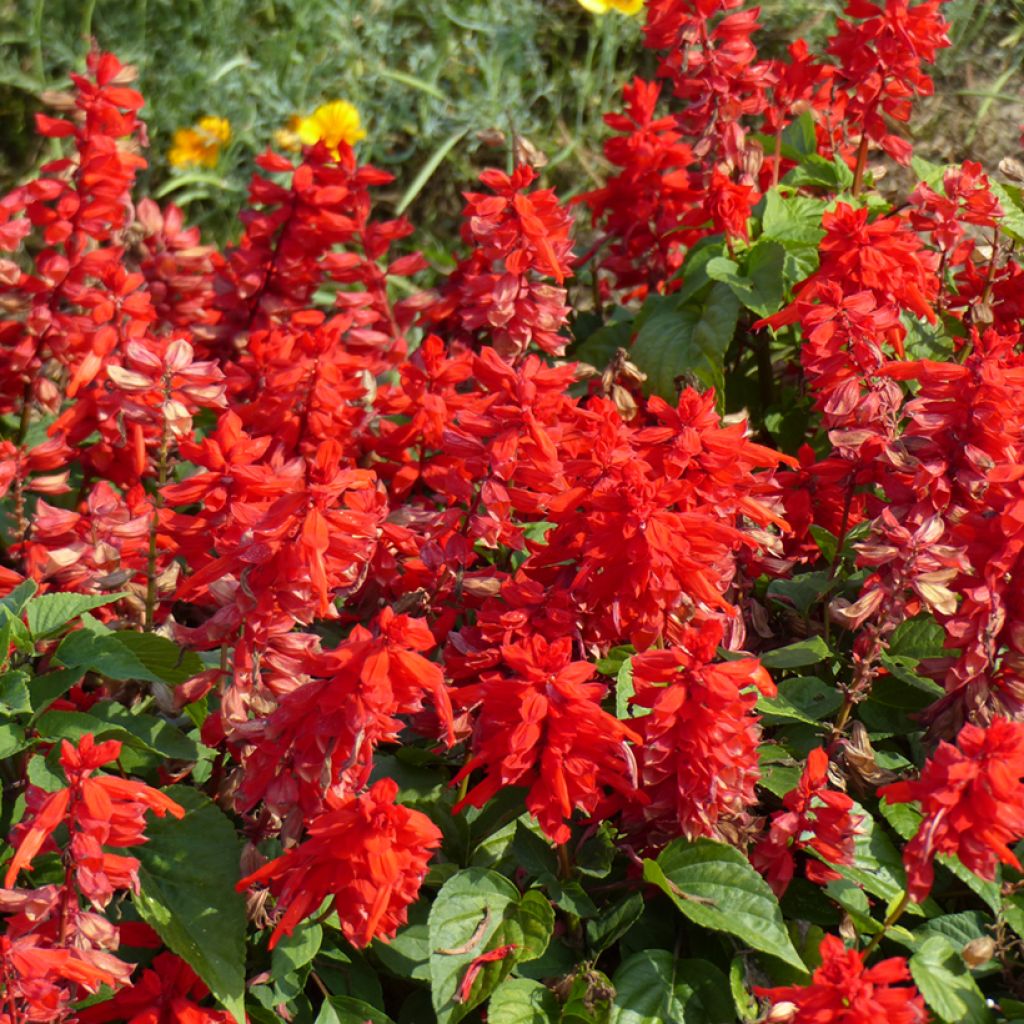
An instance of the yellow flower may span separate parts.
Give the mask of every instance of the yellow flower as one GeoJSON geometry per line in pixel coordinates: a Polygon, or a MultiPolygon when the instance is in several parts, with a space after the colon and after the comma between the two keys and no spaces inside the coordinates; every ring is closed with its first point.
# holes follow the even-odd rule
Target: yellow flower
{"type": "Polygon", "coordinates": [[[168,154],[168,159],[172,166],[179,168],[193,166],[212,168],[217,164],[221,147],[231,139],[231,130],[229,122],[223,118],[212,116],[205,116],[193,128],[179,129],[174,132],[172,146],[168,154]]]}
{"type": "Polygon", "coordinates": [[[276,147],[282,150],[294,152],[301,148],[301,141],[299,137],[299,126],[302,120],[300,115],[295,114],[291,116],[285,126],[276,130],[273,137],[276,147]]]}
{"type": "Polygon", "coordinates": [[[642,11],[644,4],[644,0],[576,0],[579,4],[592,13],[598,15],[605,14],[611,9],[625,15],[636,15],[642,11]]]}
{"type": "Polygon", "coordinates": [[[321,105],[310,115],[301,119],[298,125],[298,137],[304,145],[313,145],[320,141],[324,143],[336,159],[341,141],[351,145],[365,137],[366,133],[361,126],[358,110],[349,102],[342,100],[336,100],[321,105]]]}

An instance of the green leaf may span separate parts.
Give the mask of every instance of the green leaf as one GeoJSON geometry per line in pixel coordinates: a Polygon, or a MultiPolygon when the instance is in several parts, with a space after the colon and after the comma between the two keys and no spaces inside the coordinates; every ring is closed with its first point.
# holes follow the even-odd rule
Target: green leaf
{"type": "Polygon", "coordinates": [[[487,998],[518,962],[538,958],[547,947],[554,924],[554,914],[546,899],[534,889],[521,898],[515,886],[501,875],[482,868],[470,868],[458,872],[443,885],[431,908],[428,920],[430,952],[429,965],[433,1005],[439,1024],[458,1021],[487,998]],[[456,1001],[460,986],[472,961],[486,951],[510,944],[517,946],[505,958],[484,965],[472,987],[469,999],[465,1003],[456,1001]]]}
{"type": "Polygon", "coordinates": [[[26,579],[0,600],[0,606],[15,616],[20,616],[23,612],[26,605],[36,592],[38,587],[34,580],[26,579]]]}
{"type": "Polygon", "coordinates": [[[140,862],[140,890],[133,900],[141,918],[154,929],[168,948],[189,963],[220,1003],[241,1023],[243,1019],[246,919],[244,898],[234,890],[239,877],[240,843],[232,823],[218,807],[197,791],[187,786],[172,786],[164,791],[187,810],[182,821],[171,817],[151,819],[146,831],[147,842],[131,850],[140,862]]]}
{"type": "Polygon", "coordinates": [[[768,316],[781,306],[783,299],[783,268],[786,250],[778,242],[759,240],[747,254],[743,269],[731,259],[720,257],[710,260],[707,265],[708,278],[725,284],[729,287],[740,303],[760,316],[768,316]]]}
{"type": "Polygon", "coordinates": [[[356,998],[343,996],[329,996],[323,1003],[314,1024],[393,1024],[392,1019],[382,1011],[356,998]]]}
{"type": "Polygon", "coordinates": [[[944,647],[945,631],[931,614],[922,614],[906,620],[899,625],[893,633],[888,643],[888,652],[891,656],[911,658],[917,660],[948,655],[949,651],[944,647]]]}
{"type": "Polygon", "coordinates": [[[612,1024],[663,1024],[670,1021],[676,1024],[733,1024],[735,1016],[727,978],[712,964],[703,960],[676,960],[670,951],[655,949],[636,953],[623,962],[613,976],[612,982],[616,992],[611,1017],[612,1024]]]}
{"type": "Polygon", "coordinates": [[[36,716],[44,711],[52,702],[60,697],[65,693],[81,679],[84,673],[80,670],[74,669],[56,669],[43,675],[35,677],[32,681],[30,689],[31,710],[36,716]]]}
{"type": "Polygon", "coordinates": [[[928,1004],[938,1017],[949,1024],[989,1024],[993,1019],[984,997],[959,954],[945,936],[935,935],[928,938],[909,959],[909,967],[915,983],[928,1004]]]}
{"type": "Polygon", "coordinates": [[[31,707],[28,684],[32,677],[28,671],[18,669],[5,672],[0,678],[0,715],[9,716],[30,713],[31,707]]]}
{"type": "Polygon", "coordinates": [[[780,604],[793,608],[805,617],[813,605],[820,600],[838,585],[838,581],[825,570],[800,574],[792,579],[771,581],[766,591],[768,598],[780,604]]]}
{"type": "Polygon", "coordinates": [[[821,226],[822,216],[828,204],[823,200],[797,194],[784,197],[776,188],[766,193],[761,236],[782,243],[788,252],[792,247],[809,246],[816,247],[825,234],[821,226]]]}
{"type": "Polygon", "coordinates": [[[389,942],[374,940],[371,949],[378,960],[390,971],[398,977],[422,981],[430,981],[430,946],[428,924],[429,904],[419,901],[409,908],[408,921],[389,942]]]}
{"type": "Polygon", "coordinates": [[[992,192],[999,201],[1003,211],[1003,216],[998,219],[998,226],[1001,231],[1019,243],[1024,241],[1024,201],[1022,201],[1021,190],[1015,187],[990,180],[989,185],[992,192]]]}
{"type": "Polygon", "coordinates": [[[0,723],[0,758],[6,758],[18,752],[27,746],[24,729],[21,725],[13,722],[0,723]]]}
{"type": "Polygon", "coordinates": [[[677,299],[658,296],[648,301],[638,321],[638,329],[629,357],[647,375],[646,390],[674,404],[679,394],[675,378],[689,375],[706,388],[714,388],[720,403],[724,400],[723,359],[735,332],[740,303],[727,285],[715,282],[702,306],[681,307],[677,299]]]}
{"type": "Polygon", "coordinates": [[[761,714],[779,718],[790,719],[813,725],[835,712],[842,703],[843,698],[835,687],[816,677],[802,676],[781,681],[778,685],[778,695],[773,698],[759,697],[756,707],[761,714]]]}
{"type": "Polygon", "coordinates": [[[759,657],[763,666],[769,669],[789,669],[803,667],[819,663],[831,657],[832,653],[822,637],[815,635],[784,647],[762,653],[759,657]]]}
{"type": "MultiPolygon", "coordinates": [[[[844,877],[860,886],[870,893],[890,903],[899,898],[905,889],[906,878],[900,853],[882,827],[878,825],[862,806],[854,802],[853,813],[862,815],[860,829],[855,838],[854,865],[838,865],[834,868],[844,877]]],[[[915,903],[908,908],[908,913],[922,913],[915,903]]]]}
{"type": "Polygon", "coordinates": [[[679,839],[670,844],[655,861],[644,860],[644,878],[664,891],[687,918],[702,926],[735,935],[754,949],[772,955],[803,972],[806,968],[789,938],[777,900],[768,885],[738,850],[704,838],[692,843],[679,839]]]}
{"type": "Polygon", "coordinates": [[[557,1024],[559,1017],[559,1005],[554,993],[541,983],[528,978],[514,978],[502,982],[495,990],[488,1004],[487,1015],[488,1024],[557,1024]]]}
{"type": "Polygon", "coordinates": [[[77,740],[87,733],[91,733],[98,739],[118,739],[135,749],[151,752],[173,760],[193,761],[199,758],[199,746],[169,722],[148,714],[133,714],[116,701],[98,701],[88,712],[66,711],[48,711],[40,715],[35,725],[41,736],[47,738],[77,740]]]}
{"type": "Polygon", "coordinates": [[[105,595],[86,595],[71,593],[56,593],[40,595],[33,598],[25,608],[28,627],[33,637],[37,639],[56,632],[83,613],[116,601],[127,595],[121,592],[105,595]]]}
{"type": "Polygon", "coordinates": [[[286,935],[282,936],[272,952],[271,969],[271,980],[277,980],[297,971],[311,962],[320,950],[323,936],[322,928],[317,924],[299,924],[290,936],[286,935]]]}
{"type": "Polygon", "coordinates": [[[129,631],[98,633],[87,630],[77,630],[63,639],[56,652],[57,659],[67,667],[93,671],[110,679],[147,681],[176,685],[203,672],[203,664],[195,652],[185,651],[166,638],[153,634],[146,634],[129,631]]]}
{"type": "Polygon", "coordinates": [[[588,921],[586,925],[586,938],[591,951],[595,956],[608,949],[616,943],[642,915],[645,905],[641,894],[634,892],[602,911],[599,916],[588,921]]]}
{"type": "Polygon", "coordinates": [[[854,178],[853,173],[842,159],[836,158],[831,160],[816,153],[810,153],[803,156],[798,166],[792,169],[783,180],[783,184],[799,187],[811,185],[823,187],[832,192],[840,192],[848,190],[852,185],[854,178]]]}
{"type": "Polygon", "coordinates": [[[735,956],[730,964],[729,981],[733,1003],[738,1017],[744,1022],[752,1020],[759,1016],[757,1002],[747,987],[745,959],[741,956],[735,956]]]}

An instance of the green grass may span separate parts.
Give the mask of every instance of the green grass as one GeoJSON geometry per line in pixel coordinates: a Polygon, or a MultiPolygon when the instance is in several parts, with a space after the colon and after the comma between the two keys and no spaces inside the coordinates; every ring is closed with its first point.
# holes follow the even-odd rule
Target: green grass
{"type": "MultiPolygon", "coordinates": [[[[359,107],[369,136],[360,144],[360,156],[394,172],[397,180],[381,197],[388,211],[405,210],[426,230],[425,244],[439,262],[454,235],[464,190],[483,167],[509,162],[513,135],[522,134],[549,159],[543,175],[564,197],[591,187],[608,172],[600,150],[606,132],[600,115],[616,105],[620,85],[635,73],[652,74],[654,58],[641,47],[641,21],[612,14],[595,20],[573,0],[87,0],[0,0],[0,88],[0,193],[31,172],[47,151],[30,130],[40,91],[67,85],[67,71],[83,65],[89,35],[139,69],[151,144],[145,188],[185,206],[211,237],[224,239],[246,189],[254,158],[292,114],[307,112],[326,99],[345,98],[359,107]],[[229,118],[234,136],[215,171],[183,174],[168,168],[166,157],[173,132],[207,113],[229,118]],[[503,132],[504,146],[486,141],[503,132]]],[[[1024,0],[952,0],[944,7],[955,43],[936,68],[938,98],[930,104],[922,141],[947,157],[979,156],[987,162],[1018,148],[1004,123],[1017,115],[1020,70],[1024,60],[1024,0]]],[[[779,54],[797,33],[821,47],[843,5],[837,0],[764,0],[759,41],[767,54],[779,54]]]]}

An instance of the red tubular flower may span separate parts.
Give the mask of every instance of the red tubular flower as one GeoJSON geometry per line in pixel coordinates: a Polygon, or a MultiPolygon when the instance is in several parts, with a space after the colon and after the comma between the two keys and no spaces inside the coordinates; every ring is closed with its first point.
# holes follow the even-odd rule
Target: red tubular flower
{"type": "Polygon", "coordinates": [[[561,207],[552,190],[527,191],[537,175],[529,165],[519,165],[510,176],[494,169],[483,172],[480,180],[496,194],[466,193],[464,239],[475,248],[450,277],[443,296],[426,314],[433,323],[455,318],[454,326],[471,338],[484,331],[503,358],[519,358],[532,342],[545,351],[557,355],[563,351],[566,339],[559,335],[569,313],[563,281],[572,274],[571,214],[561,207]],[[559,288],[542,282],[542,277],[554,278],[559,288]]]}
{"type": "Polygon", "coordinates": [[[209,990],[187,963],[170,953],[162,952],[154,958],[151,965],[132,986],[121,991],[111,1000],[79,1010],[77,1016],[80,1024],[105,1024],[116,1021],[128,1024],[236,1024],[234,1017],[225,1011],[206,1008],[198,1004],[209,995],[209,990]]]}
{"type": "Polygon", "coordinates": [[[848,122],[863,126],[864,135],[879,145],[892,157],[902,163],[909,163],[911,148],[909,144],[889,131],[882,113],[900,122],[909,120],[914,95],[932,95],[933,82],[921,69],[923,64],[933,62],[938,49],[949,45],[948,26],[939,13],[942,0],[930,0],[912,5],[911,0],[885,0],[884,5],[871,3],[866,0],[850,0],[844,12],[852,19],[863,19],[858,22],[840,20],[827,51],[838,59],[837,84],[853,92],[846,114],[848,122]]]}
{"type": "Polygon", "coordinates": [[[767,672],[754,658],[709,665],[722,638],[721,624],[710,620],[697,629],[686,629],[680,647],[648,651],[633,658],[634,703],[651,711],[632,721],[644,740],[639,755],[641,789],[650,802],[637,813],[629,812],[629,817],[643,820],[647,838],[660,843],[679,835],[734,839],[749,823],[748,809],[756,802],[754,787],[760,776],[758,754],[761,732],[757,715],[752,712],[759,693],[772,696],[776,690],[767,672]]]}
{"type": "Polygon", "coordinates": [[[998,861],[1021,870],[1021,865],[1008,846],[1024,836],[1024,723],[995,718],[986,729],[968,723],[960,730],[956,746],[941,741],[933,757],[927,760],[918,780],[896,782],[878,790],[891,803],[919,802],[924,819],[917,833],[904,848],[903,857],[908,876],[908,892],[918,903],[927,897],[932,887],[934,857],[939,854],[957,855],[964,865],[984,879],[993,880],[998,861]]]}
{"type": "Polygon", "coordinates": [[[299,922],[318,909],[325,898],[331,897],[346,939],[360,948],[375,938],[390,938],[406,920],[408,905],[415,901],[434,850],[440,845],[441,831],[422,813],[393,803],[399,789],[393,780],[383,779],[362,795],[328,803],[330,808],[310,823],[307,840],[237,883],[239,892],[256,883],[268,882],[284,913],[270,937],[271,949],[283,934],[290,935],[299,922]]]}
{"type": "Polygon", "coordinates": [[[79,889],[97,908],[105,907],[118,887],[138,890],[137,859],[104,852],[103,846],[127,848],[144,842],[145,813],[148,808],[161,817],[168,813],[178,818],[184,817],[185,810],[164,794],[143,783],[113,776],[92,776],[96,768],[118,760],[122,743],[113,739],[96,745],[92,734],[85,734],[76,748],[66,740],[62,742],[61,761],[69,786],[43,797],[31,818],[21,823],[16,831],[15,854],[7,868],[4,885],[10,887],[21,869],[31,870],[32,860],[61,824],[66,825],[71,837],[71,851],[79,889]]]}
{"type": "Polygon", "coordinates": [[[788,1024],[927,1024],[928,1016],[923,999],[913,984],[900,984],[912,981],[905,957],[893,957],[867,968],[862,952],[847,949],[838,937],[826,935],[818,948],[823,962],[814,972],[810,985],[769,988],[754,987],[755,994],[779,1004],[784,1002],[793,1005],[793,1015],[785,1018],[788,1024]]]}
{"type": "Polygon", "coordinates": [[[575,810],[594,815],[607,802],[606,789],[624,798],[636,798],[635,765],[625,741],[639,742],[640,737],[626,725],[600,708],[605,686],[587,682],[597,671],[591,663],[572,661],[572,643],[567,639],[549,643],[537,635],[522,643],[505,645],[500,653],[512,676],[494,673],[485,675],[479,684],[464,686],[453,692],[453,703],[464,709],[479,707],[474,728],[473,755],[453,781],[458,782],[483,767],[487,776],[470,790],[456,810],[467,804],[480,808],[506,786],[527,786],[526,805],[547,835],[559,844],[569,841],[569,822],[575,810]]]}
{"type": "MultiPolygon", "coordinates": [[[[822,747],[811,751],[797,787],[786,795],[783,802],[786,810],[773,815],[768,835],[753,849],[750,861],[766,878],[780,899],[793,876],[795,865],[793,853],[798,850],[812,850],[833,864],[851,865],[854,860],[854,835],[860,818],[851,814],[853,800],[844,793],[828,789],[828,756],[822,747]]],[[[835,871],[815,860],[807,859],[806,874],[811,881],[822,884],[840,877],[835,871]]]]}
{"type": "Polygon", "coordinates": [[[231,740],[244,743],[242,780],[235,799],[243,812],[260,801],[284,819],[297,810],[308,819],[322,812],[327,793],[342,797],[363,788],[371,773],[373,752],[378,743],[396,740],[403,724],[397,717],[420,711],[425,694],[430,696],[448,745],[454,741],[452,711],[441,668],[420,654],[436,646],[426,623],[385,609],[379,615],[377,637],[359,625],[335,650],[315,652],[303,661],[305,670],[327,678],[292,680],[294,687],[281,696],[277,709],[262,719],[238,723],[231,740]]]}

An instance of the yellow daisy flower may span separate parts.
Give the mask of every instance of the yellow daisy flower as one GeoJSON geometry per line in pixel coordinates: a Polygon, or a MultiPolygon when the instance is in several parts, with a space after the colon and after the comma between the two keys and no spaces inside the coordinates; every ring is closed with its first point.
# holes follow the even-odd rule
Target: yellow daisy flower
{"type": "Polygon", "coordinates": [[[219,158],[221,147],[231,139],[231,130],[229,122],[223,118],[212,116],[205,116],[192,128],[179,129],[174,132],[171,149],[168,154],[168,159],[172,166],[179,168],[192,166],[215,167],[219,158]]]}
{"type": "Polygon", "coordinates": [[[644,4],[644,0],[576,0],[579,4],[592,13],[598,15],[605,14],[612,9],[624,15],[636,15],[642,11],[644,4]]]}
{"type": "Polygon", "coordinates": [[[297,135],[304,145],[313,145],[320,141],[324,143],[336,159],[340,143],[344,142],[351,145],[365,137],[366,133],[361,126],[359,111],[350,103],[343,100],[335,100],[320,106],[310,115],[299,120],[297,135]]]}

